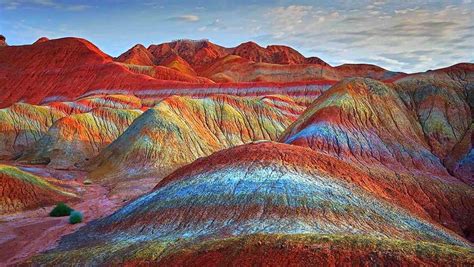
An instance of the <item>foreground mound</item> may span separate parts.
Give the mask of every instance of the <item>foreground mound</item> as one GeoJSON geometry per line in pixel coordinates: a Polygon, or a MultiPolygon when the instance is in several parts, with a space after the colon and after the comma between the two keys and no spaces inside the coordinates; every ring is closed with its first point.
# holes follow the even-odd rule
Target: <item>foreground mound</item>
{"type": "Polygon", "coordinates": [[[59,247],[39,260],[46,263],[56,263],[66,259],[73,264],[97,264],[128,260],[139,256],[143,247],[151,261],[165,249],[184,239],[192,243],[206,240],[254,234],[316,234],[361,235],[409,240],[438,242],[463,246],[470,246],[458,236],[380,199],[357,186],[348,183],[337,176],[349,177],[358,171],[343,163],[336,164],[328,157],[305,148],[270,142],[253,143],[221,151],[183,167],[161,181],[152,192],[139,198],[107,217],[89,224],[61,241],[59,247]]]}
{"type": "MultiPolygon", "coordinates": [[[[135,178],[153,177],[149,189],[165,176],[177,168],[189,163],[200,157],[209,155],[216,151],[233,146],[258,140],[275,140],[280,133],[303,111],[303,107],[296,104],[288,98],[275,96],[248,98],[219,95],[201,99],[195,99],[187,97],[170,97],[165,99],[136,119],[124,133],[115,141],[100,152],[99,156],[94,159],[89,167],[91,171],[90,178],[115,185],[122,182],[128,189],[135,178]]],[[[141,187],[145,184],[140,182],[141,187]]]]}
{"type": "Polygon", "coordinates": [[[21,211],[40,207],[70,200],[75,198],[76,195],[52,184],[43,178],[21,170],[15,167],[6,165],[0,164],[0,182],[2,189],[0,192],[0,214],[21,211]]]}
{"type": "Polygon", "coordinates": [[[293,266],[363,266],[369,262],[374,265],[386,266],[453,265],[467,265],[474,264],[474,258],[472,250],[460,247],[424,242],[405,241],[388,239],[379,239],[363,236],[316,235],[312,234],[298,235],[264,235],[260,234],[235,238],[220,239],[200,243],[196,245],[181,245],[167,251],[163,251],[158,257],[152,257],[153,249],[145,248],[134,258],[128,261],[127,264],[152,264],[157,261],[160,265],[167,266],[293,266]]]}

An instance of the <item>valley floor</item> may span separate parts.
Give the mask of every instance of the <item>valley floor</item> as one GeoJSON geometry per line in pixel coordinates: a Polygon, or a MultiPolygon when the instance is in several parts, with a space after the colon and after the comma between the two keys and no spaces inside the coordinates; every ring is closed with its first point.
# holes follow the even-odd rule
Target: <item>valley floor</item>
{"type": "Polygon", "coordinates": [[[68,222],[68,216],[64,217],[49,217],[48,213],[52,210],[53,206],[11,214],[0,215],[0,266],[5,265],[13,265],[18,264],[31,257],[41,252],[55,247],[61,237],[77,230],[90,221],[110,214],[123,204],[121,199],[112,199],[108,197],[108,189],[100,185],[96,184],[84,185],[83,182],[85,176],[85,172],[65,170],[53,170],[43,166],[20,165],[9,162],[7,164],[15,165],[21,169],[41,176],[54,177],[64,181],[66,186],[71,187],[77,190],[82,197],[78,202],[70,203],[71,207],[84,213],[84,222],[73,225],[68,222]]]}

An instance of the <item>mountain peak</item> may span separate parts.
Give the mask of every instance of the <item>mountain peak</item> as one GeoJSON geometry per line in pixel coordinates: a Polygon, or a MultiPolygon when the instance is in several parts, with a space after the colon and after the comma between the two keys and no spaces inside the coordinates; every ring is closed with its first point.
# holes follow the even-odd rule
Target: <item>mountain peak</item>
{"type": "Polygon", "coordinates": [[[34,44],[35,44],[41,43],[49,41],[49,38],[45,37],[40,37],[38,40],[33,43],[34,44]]]}

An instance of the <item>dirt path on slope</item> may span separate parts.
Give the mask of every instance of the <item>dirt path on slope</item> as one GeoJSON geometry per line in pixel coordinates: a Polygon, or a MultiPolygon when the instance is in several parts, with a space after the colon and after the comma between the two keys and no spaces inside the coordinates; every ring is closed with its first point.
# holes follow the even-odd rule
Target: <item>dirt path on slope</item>
{"type": "Polygon", "coordinates": [[[99,184],[83,185],[83,180],[86,173],[75,171],[58,171],[36,166],[34,167],[24,167],[24,171],[30,171],[38,175],[52,174],[50,175],[66,182],[70,186],[75,188],[80,192],[81,200],[75,203],[70,204],[71,208],[81,211],[84,215],[84,219],[82,223],[71,225],[68,221],[68,217],[48,217],[50,211],[54,206],[7,215],[0,215],[0,266],[16,265],[33,256],[41,252],[55,247],[60,238],[65,235],[73,232],[93,220],[110,214],[123,204],[118,200],[112,200],[107,196],[108,190],[99,184]]]}

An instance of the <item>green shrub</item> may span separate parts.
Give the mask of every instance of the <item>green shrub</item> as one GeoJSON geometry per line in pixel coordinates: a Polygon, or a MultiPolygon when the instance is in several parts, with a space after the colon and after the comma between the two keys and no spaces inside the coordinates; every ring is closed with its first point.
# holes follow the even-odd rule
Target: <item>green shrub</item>
{"type": "Polygon", "coordinates": [[[61,202],[56,205],[56,206],[50,213],[49,215],[52,217],[56,217],[69,216],[73,210],[73,209],[66,205],[65,203],[61,202]]]}
{"type": "Polygon", "coordinates": [[[77,211],[72,211],[69,218],[69,222],[72,224],[74,224],[82,222],[83,216],[83,214],[81,212],[77,211]]]}

